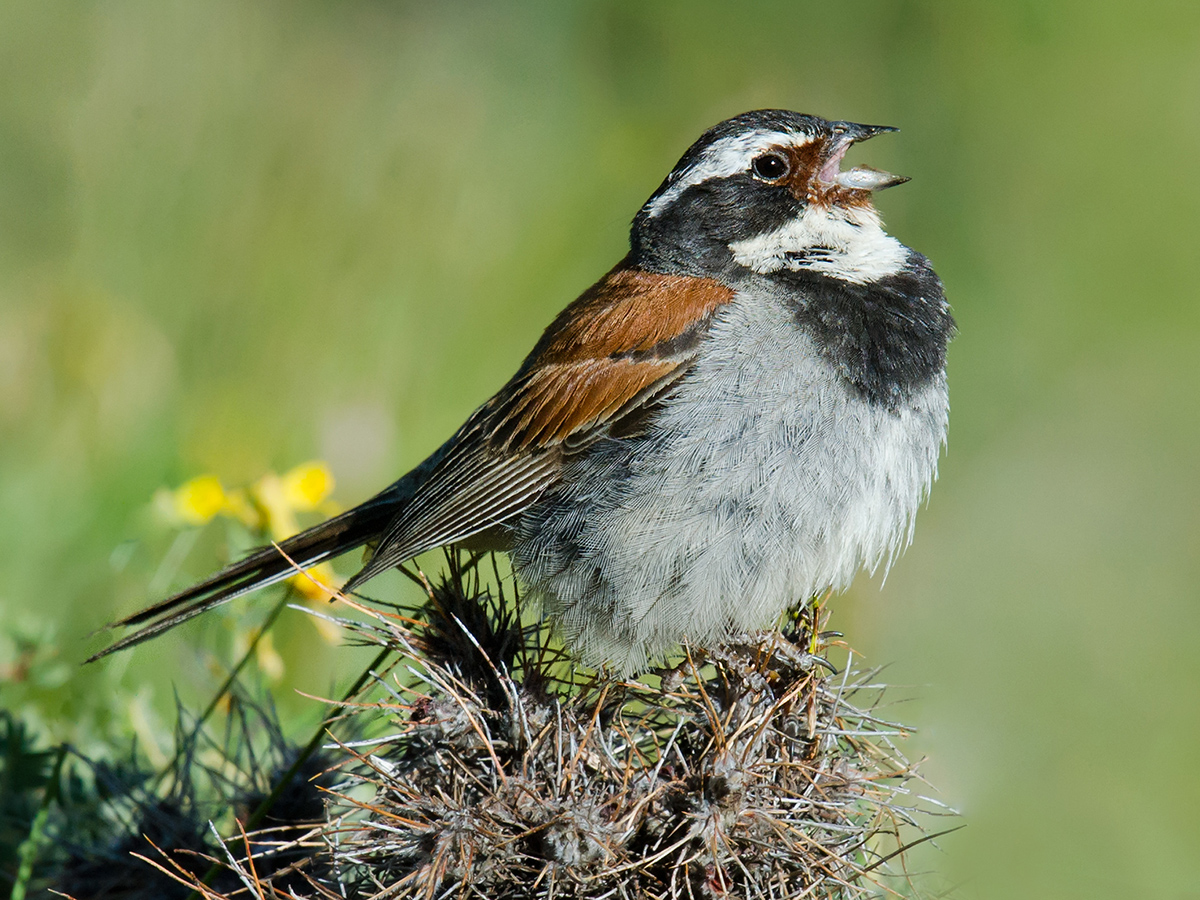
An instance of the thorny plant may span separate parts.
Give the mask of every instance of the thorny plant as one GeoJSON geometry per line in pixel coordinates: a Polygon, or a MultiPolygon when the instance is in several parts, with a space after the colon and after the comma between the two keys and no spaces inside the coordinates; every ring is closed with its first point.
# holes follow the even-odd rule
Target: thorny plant
{"type": "Polygon", "coordinates": [[[878,891],[910,892],[908,881],[891,879],[907,841],[919,834],[920,800],[909,792],[915,773],[894,742],[905,730],[874,712],[882,696],[873,673],[836,672],[816,651],[824,647],[819,604],[790,619],[782,631],[742,635],[706,653],[689,652],[678,664],[633,681],[617,681],[601,673],[579,674],[541,621],[522,622],[519,602],[482,585],[480,559],[451,555],[449,575],[436,586],[413,572],[426,589],[428,603],[414,615],[357,605],[367,621],[341,623],[366,641],[394,648],[397,664],[375,680],[375,707],[390,714],[395,730],[370,748],[353,748],[357,775],[371,790],[370,801],[345,803],[360,815],[343,817],[335,853],[343,870],[359,872],[358,895],[375,898],[466,896],[496,898],[857,897],[878,891]]]}
{"type": "Polygon", "coordinates": [[[380,647],[376,663],[334,710],[292,767],[314,780],[324,768],[338,770],[337,784],[325,774],[325,821],[280,839],[262,802],[252,815],[243,803],[231,838],[176,853],[146,842],[137,857],[204,900],[244,897],[432,898],[851,898],[916,892],[903,866],[905,849],[939,835],[923,835],[920,822],[940,810],[910,790],[918,777],[894,742],[906,729],[881,717],[878,672],[835,671],[821,654],[833,633],[822,633],[823,612],[816,603],[790,618],[782,630],[742,635],[706,652],[691,651],[675,664],[627,682],[577,667],[544,623],[526,615],[491,561],[494,578],[484,579],[483,558],[450,552],[448,574],[434,585],[419,571],[404,571],[425,590],[425,603],[415,610],[341,599],[361,617],[336,619],[358,641],[380,647]],[[321,753],[322,767],[304,760],[307,750],[321,753]]]}

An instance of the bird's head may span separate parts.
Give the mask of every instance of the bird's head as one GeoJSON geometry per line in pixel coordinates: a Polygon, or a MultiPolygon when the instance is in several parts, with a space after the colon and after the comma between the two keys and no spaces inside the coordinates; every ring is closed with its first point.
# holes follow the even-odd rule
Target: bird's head
{"type": "Polygon", "coordinates": [[[710,129],[693,144],[635,217],[631,237],[634,261],[642,267],[671,273],[736,278],[740,269],[764,275],[783,270],[805,270],[858,283],[869,283],[896,273],[904,266],[909,251],[883,231],[870,199],[874,192],[909,180],[865,166],[842,171],[841,162],[851,145],[895,128],[834,121],[783,110],[757,110],[731,118],[710,129]]]}

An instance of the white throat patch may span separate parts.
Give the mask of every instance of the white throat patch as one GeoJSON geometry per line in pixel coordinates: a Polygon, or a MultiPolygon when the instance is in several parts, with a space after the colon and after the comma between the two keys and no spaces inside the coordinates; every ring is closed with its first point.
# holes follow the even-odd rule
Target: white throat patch
{"type": "Polygon", "coordinates": [[[730,249],[736,262],[762,275],[786,269],[794,271],[808,270],[853,283],[867,284],[898,273],[906,263],[909,252],[900,242],[883,231],[878,214],[871,208],[842,209],[836,214],[821,206],[808,205],[802,214],[773,231],[730,244],[730,249]]]}

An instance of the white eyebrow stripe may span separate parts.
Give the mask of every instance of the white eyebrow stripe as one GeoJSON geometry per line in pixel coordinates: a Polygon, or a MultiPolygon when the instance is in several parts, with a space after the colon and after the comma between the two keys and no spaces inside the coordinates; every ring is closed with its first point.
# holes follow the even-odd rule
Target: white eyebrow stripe
{"type": "Polygon", "coordinates": [[[757,131],[722,138],[706,149],[698,160],[694,163],[649,206],[648,217],[655,217],[690,187],[715,178],[727,177],[745,171],[751,158],[759,153],[773,146],[802,146],[814,140],[811,136],[793,132],[757,131]]]}

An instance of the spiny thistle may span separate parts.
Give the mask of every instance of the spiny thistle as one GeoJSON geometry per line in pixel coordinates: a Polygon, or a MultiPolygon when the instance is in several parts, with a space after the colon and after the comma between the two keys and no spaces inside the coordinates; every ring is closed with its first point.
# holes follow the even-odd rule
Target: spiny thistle
{"type": "Polygon", "coordinates": [[[892,741],[905,730],[877,716],[883,686],[872,683],[876,672],[836,672],[821,654],[830,636],[815,605],[790,619],[783,630],[746,634],[629,682],[578,668],[540,619],[522,615],[519,597],[506,597],[498,570],[491,587],[485,585],[479,559],[450,553],[448,574],[434,585],[421,572],[407,573],[425,588],[425,602],[415,611],[343,599],[361,618],[336,620],[358,640],[381,648],[378,657],[303,749],[288,749],[272,717],[247,704],[267,726],[272,761],[254,754],[248,736],[230,742],[215,756],[236,760],[224,811],[196,803],[192,770],[217,771],[198,750],[195,730],[176,760],[172,791],[126,790],[139,816],[93,860],[110,864],[121,854],[124,877],[107,893],[86,890],[89,857],[76,854],[59,867],[58,890],[77,899],[150,895],[222,899],[249,898],[581,898],[853,898],[884,893],[911,895],[914,887],[894,870],[931,808],[908,791],[915,773],[892,741]],[[153,815],[175,811],[170,832],[154,828],[153,815]],[[205,817],[228,822],[223,839],[205,817]]]}
{"type": "Polygon", "coordinates": [[[901,848],[900,828],[917,824],[905,786],[914,773],[890,740],[903,730],[858,705],[855,698],[879,698],[871,675],[835,675],[815,650],[814,616],[795,619],[785,631],[749,634],[638,681],[616,681],[599,674],[580,680],[542,624],[522,624],[505,600],[480,587],[477,567],[452,557],[451,574],[436,587],[427,583],[428,603],[415,617],[357,607],[371,617],[367,624],[342,622],[365,639],[394,648],[399,663],[377,684],[386,694],[377,704],[394,718],[395,734],[370,754],[358,755],[358,776],[373,792],[370,801],[345,800],[360,816],[342,816],[334,852],[342,870],[357,872],[359,897],[602,898],[857,897],[883,886],[889,850],[901,848]]]}

